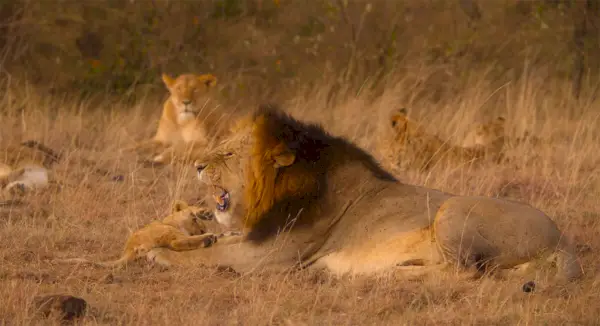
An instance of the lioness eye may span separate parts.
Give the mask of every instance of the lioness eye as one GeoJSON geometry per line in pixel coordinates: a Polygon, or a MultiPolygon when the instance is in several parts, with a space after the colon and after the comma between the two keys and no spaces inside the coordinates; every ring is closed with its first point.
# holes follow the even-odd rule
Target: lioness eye
{"type": "Polygon", "coordinates": [[[226,152],[224,156],[226,157],[230,157],[234,155],[233,154],[232,152],[228,152],[227,153],[226,152]]]}

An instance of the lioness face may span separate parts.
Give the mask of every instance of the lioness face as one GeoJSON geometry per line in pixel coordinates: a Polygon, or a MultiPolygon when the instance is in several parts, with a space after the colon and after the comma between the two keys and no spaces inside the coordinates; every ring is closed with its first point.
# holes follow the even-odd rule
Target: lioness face
{"type": "Polygon", "coordinates": [[[207,101],[207,94],[209,90],[215,86],[217,81],[216,77],[210,74],[197,75],[191,74],[183,74],[174,79],[164,73],[162,78],[171,95],[171,101],[176,110],[178,122],[181,123],[194,119],[203,109],[207,101]]]}
{"type": "Polygon", "coordinates": [[[207,232],[207,225],[204,223],[213,219],[213,214],[209,209],[191,205],[189,206],[183,202],[176,201],[173,207],[171,215],[167,218],[176,222],[182,232],[190,236],[197,235],[201,235],[207,232]]]}
{"type": "Polygon", "coordinates": [[[237,130],[233,135],[211,150],[207,152],[203,158],[196,161],[195,166],[197,170],[197,176],[199,180],[210,188],[209,192],[210,196],[209,201],[215,202],[215,219],[221,224],[227,227],[232,227],[236,222],[240,222],[241,218],[235,218],[243,215],[242,199],[244,186],[244,174],[248,162],[250,145],[249,143],[251,128],[244,127],[237,130]]]}

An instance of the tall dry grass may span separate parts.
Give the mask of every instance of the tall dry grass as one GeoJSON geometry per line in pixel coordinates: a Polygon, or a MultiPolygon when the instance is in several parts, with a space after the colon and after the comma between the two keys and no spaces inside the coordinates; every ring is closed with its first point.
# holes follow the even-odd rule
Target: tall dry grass
{"type": "MultiPolygon", "coordinates": [[[[314,86],[302,88],[281,105],[298,118],[321,123],[331,133],[349,138],[379,157],[376,144],[386,141],[388,111],[401,105],[410,108],[410,117],[426,125],[429,131],[458,144],[471,124],[501,115],[506,116],[509,135],[519,135],[528,129],[544,141],[537,149],[525,144],[515,149],[511,163],[479,167],[461,166],[437,166],[425,174],[411,171],[397,175],[404,182],[427,186],[458,194],[508,197],[529,203],[547,212],[578,243],[586,274],[583,280],[565,287],[547,288],[528,295],[521,291],[522,280],[485,278],[471,281],[459,280],[450,275],[436,275],[416,280],[399,279],[392,274],[374,278],[332,278],[325,274],[308,273],[236,275],[207,268],[163,270],[140,262],[120,271],[50,263],[53,258],[84,256],[101,260],[116,257],[130,231],[167,214],[171,200],[180,198],[195,203],[205,191],[195,180],[191,167],[144,168],[136,156],[119,150],[137,140],[151,136],[160,112],[160,99],[149,97],[132,106],[110,100],[82,100],[75,94],[71,97],[45,96],[26,85],[14,81],[3,85],[0,101],[0,145],[34,138],[63,153],[65,159],[52,170],[60,184],[26,197],[29,208],[0,208],[0,323],[6,325],[50,323],[29,312],[31,299],[38,294],[65,292],[85,298],[92,307],[82,324],[180,324],[184,325],[235,324],[253,325],[366,324],[415,325],[596,324],[600,314],[598,270],[600,263],[594,252],[600,246],[598,200],[600,189],[598,164],[600,156],[598,125],[600,103],[592,97],[576,100],[569,94],[569,82],[549,79],[542,69],[530,70],[504,83],[490,82],[485,69],[468,71],[466,86],[434,103],[425,95],[430,90],[416,78],[428,73],[427,67],[415,67],[376,92],[367,87],[341,90],[336,82],[326,78],[314,86]],[[98,167],[111,171],[109,177],[93,172],[98,167]],[[86,164],[81,158],[93,158],[97,164],[86,164]],[[112,180],[114,175],[123,175],[123,181],[112,180]]],[[[240,99],[238,106],[255,106],[255,101],[240,99]]]]}

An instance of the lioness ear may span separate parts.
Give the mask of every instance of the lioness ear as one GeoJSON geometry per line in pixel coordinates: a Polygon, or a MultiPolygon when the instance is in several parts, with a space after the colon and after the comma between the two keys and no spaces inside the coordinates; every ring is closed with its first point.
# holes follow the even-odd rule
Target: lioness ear
{"type": "Polygon", "coordinates": [[[213,87],[215,86],[217,82],[217,78],[214,75],[210,74],[204,74],[198,76],[198,80],[202,83],[203,83],[209,88],[213,87]]]}
{"type": "Polygon", "coordinates": [[[168,75],[164,73],[162,75],[162,79],[167,88],[171,89],[173,85],[174,87],[175,81],[175,79],[174,79],[168,75]]]}
{"type": "Polygon", "coordinates": [[[181,211],[187,208],[188,208],[188,204],[185,202],[180,200],[176,200],[173,202],[172,209],[172,213],[180,212],[181,211]]]}
{"type": "Polygon", "coordinates": [[[295,153],[288,148],[284,143],[279,143],[272,152],[272,158],[274,162],[274,167],[279,168],[289,166],[293,164],[296,158],[295,153]]]}

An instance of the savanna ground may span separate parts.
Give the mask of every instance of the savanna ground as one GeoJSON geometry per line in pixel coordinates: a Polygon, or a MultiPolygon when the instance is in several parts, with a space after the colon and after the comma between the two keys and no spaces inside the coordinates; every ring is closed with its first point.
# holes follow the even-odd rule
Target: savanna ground
{"type": "MultiPolygon", "coordinates": [[[[337,52],[307,53],[310,60],[298,54],[296,72],[305,75],[292,77],[267,71],[268,78],[256,80],[252,68],[217,72],[224,67],[207,54],[206,64],[193,68],[207,71],[215,64],[225,105],[251,107],[262,101],[274,99],[298,118],[319,122],[334,134],[346,136],[379,157],[375,144],[385,140],[388,112],[395,107],[408,106],[412,118],[425,124],[431,132],[457,144],[473,122],[484,121],[502,113],[507,119],[507,134],[518,135],[529,129],[544,141],[540,148],[524,144],[512,151],[512,162],[478,167],[456,165],[438,166],[427,172],[394,171],[403,182],[427,186],[458,194],[508,197],[528,203],[548,213],[577,244],[585,273],[584,279],[565,286],[544,288],[529,294],[521,292],[522,279],[495,279],[463,280],[451,275],[434,275],[421,279],[400,279],[392,274],[374,278],[337,278],[311,273],[238,275],[208,268],[165,270],[141,261],[119,271],[83,266],[54,264],[51,259],[82,256],[103,261],[117,257],[129,232],[168,213],[171,200],[180,199],[193,203],[203,198],[203,188],[196,180],[192,166],[143,167],[141,157],[120,150],[152,134],[164,97],[139,95],[134,100],[116,101],[112,91],[88,98],[90,82],[62,94],[60,80],[47,81],[51,91],[7,74],[0,97],[0,146],[34,138],[61,152],[64,158],[52,171],[60,184],[24,197],[29,207],[0,207],[0,322],[7,325],[51,323],[30,313],[31,298],[39,294],[66,293],[85,298],[92,308],[80,322],[84,324],[179,324],[186,325],[265,324],[306,325],[310,324],[503,325],[511,324],[596,325],[600,310],[600,279],[595,272],[600,266],[595,250],[600,247],[598,210],[600,146],[598,129],[600,109],[594,75],[584,78],[579,96],[573,96],[573,80],[565,77],[555,59],[564,49],[559,47],[562,30],[551,34],[559,40],[548,41],[543,28],[530,36],[531,47],[523,48],[522,37],[501,31],[506,41],[499,46],[485,29],[464,50],[467,55],[446,53],[442,61],[419,61],[406,52],[393,57],[400,67],[378,67],[391,73],[372,85],[368,75],[370,55],[352,48],[360,39],[362,25],[369,26],[368,16],[383,10],[375,4],[367,14],[348,10],[340,16],[341,23],[353,37],[345,53],[354,51],[346,71],[324,70],[318,77],[308,72],[316,60],[335,62],[337,52]],[[280,89],[273,85],[279,80],[292,81],[280,89]],[[109,171],[108,177],[96,172],[97,167],[109,171]],[[495,53],[514,54],[509,60],[504,54],[489,60],[495,53]],[[97,164],[86,164],[81,158],[95,159],[97,164]],[[308,77],[311,82],[297,83],[308,77]]],[[[424,9],[413,3],[415,17],[429,9],[431,29],[418,29],[422,21],[413,17],[393,48],[405,48],[418,54],[424,42],[401,39],[407,35],[422,40],[442,39],[447,17],[460,17],[455,13],[436,14],[434,1],[424,9]]],[[[246,58],[242,49],[231,49],[230,55],[247,59],[254,54],[252,46],[277,48],[283,37],[264,28],[253,31],[246,58]]],[[[326,44],[329,29],[323,30],[321,37],[301,35],[300,45],[319,52],[319,44],[326,44]]],[[[231,28],[225,32],[245,38],[244,16],[234,22],[218,22],[231,28]]],[[[156,73],[155,93],[166,94],[156,73]]],[[[556,16],[545,21],[554,24],[556,16]]],[[[462,35],[457,27],[452,33],[462,35]]]]}

